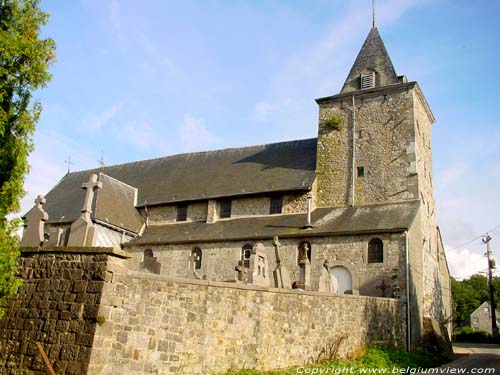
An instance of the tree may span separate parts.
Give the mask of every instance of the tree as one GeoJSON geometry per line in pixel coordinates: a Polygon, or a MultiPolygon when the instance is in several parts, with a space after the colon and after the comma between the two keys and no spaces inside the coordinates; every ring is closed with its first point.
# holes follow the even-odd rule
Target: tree
{"type": "MultiPolygon", "coordinates": [[[[453,318],[455,327],[459,327],[464,323],[465,319],[469,318],[471,313],[479,307],[484,302],[490,302],[488,288],[487,279],[485,276],[476,274],[462,281],[458,281],[452,278],[451,281],[453,308],[453,318]]],[[[496,277],[493,280],[495,300],[499,302],[500,294],[500,278],[496,277]]]]}
{"type": "Polygon", "coordinates": [[[14,234],[17,222],[8,220],[6,216],[19,210],[20,206],[20,198],[24,195],[23,182],[29,168],[27,160],[28,155],[33,148],[32,135],[41,112],[40,102],[31,102],[33,92],[38,89],[44,87],[51,77],[48,69],[55,59],[55,42],[48,38],[40,38],[40,28],[48,21],[48,14],[43,12],[38,5],[40,0],[0,0],[0,300],[17,290],[19,283],[16,277],[16,257],[18,253],[18,242],[14,234]]]}

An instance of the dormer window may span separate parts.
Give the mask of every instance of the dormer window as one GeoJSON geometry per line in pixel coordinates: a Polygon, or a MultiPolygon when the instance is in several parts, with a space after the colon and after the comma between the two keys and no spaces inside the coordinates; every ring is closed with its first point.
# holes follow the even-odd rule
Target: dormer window
{"type": "Polygon", "coordinates": [[[375,71],[372,71],[365,74],[361,74],[361,89],[367,89],[375,87],[375,71]]]}

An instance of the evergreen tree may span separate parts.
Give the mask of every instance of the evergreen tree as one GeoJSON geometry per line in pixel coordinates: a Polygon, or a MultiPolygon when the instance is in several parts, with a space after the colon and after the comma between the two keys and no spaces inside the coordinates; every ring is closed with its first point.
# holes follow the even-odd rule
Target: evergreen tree
{"type": "Polygon", "coordinates": [[[20,198],[24,195],[23,182],[29,168],[27,158],[33,147],[32,135],[41,112],[41,103],[31,101],[33,91],[45,86],[51,77],[48,69],[55,58],[55,45],[53,40],[40,38],[40,28],[48,21],[48,15],[39,8],[39,0],[0,0],[0,301],[18,289],[19,281],[16,277],[16,257],[18,253],[18,240],[14,235],[18,222],[7,220],[7,215],[18,211],[20,207],[20,198]]]}

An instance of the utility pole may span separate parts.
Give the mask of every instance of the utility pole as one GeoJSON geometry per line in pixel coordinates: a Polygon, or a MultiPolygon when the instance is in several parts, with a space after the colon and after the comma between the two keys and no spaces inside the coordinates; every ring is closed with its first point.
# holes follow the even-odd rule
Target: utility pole
{"type": "Polygon", "coordinates": [[[494,296],[493,277],[494,261],[492,256],[492,252],[490,246],[490,242],[492,238],[487,234],[483,237],[482,242],[487,245],[487,250],[486,254],[488,261],[488,279],[490,300],[491,318],[492,335],[494,338],[498,337],[499,331],[496,322],[496,306],[494,296]]]}

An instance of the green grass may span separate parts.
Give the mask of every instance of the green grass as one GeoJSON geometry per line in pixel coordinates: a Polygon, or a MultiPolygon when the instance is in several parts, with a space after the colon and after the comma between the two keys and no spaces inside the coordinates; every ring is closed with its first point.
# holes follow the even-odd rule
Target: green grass
{"type": "Polygon", "coordinates": [[[323,371],[324,374],[342,374],[341,369],[354,369],[348,374],[363,374],[360,369],[373,368],[381,369],[383,368],[388,369],[386,373],[390,374],[394,368],[429,368],[436,367],[446,362],[445,358],[430,353],[422,352],[405,352],[392,349],[369,349],[365,354],[358,359],[354,360],[335,360],[307,366],[296,367],[285,370],[278,370],[266,372],[251,370],[230,370],[222,375],[281,375],[314,374],[321,374],[321,369],[328,369],[328,372],[323,371]],[[334,369],[339,369],[336,373],[334,369]]]}

